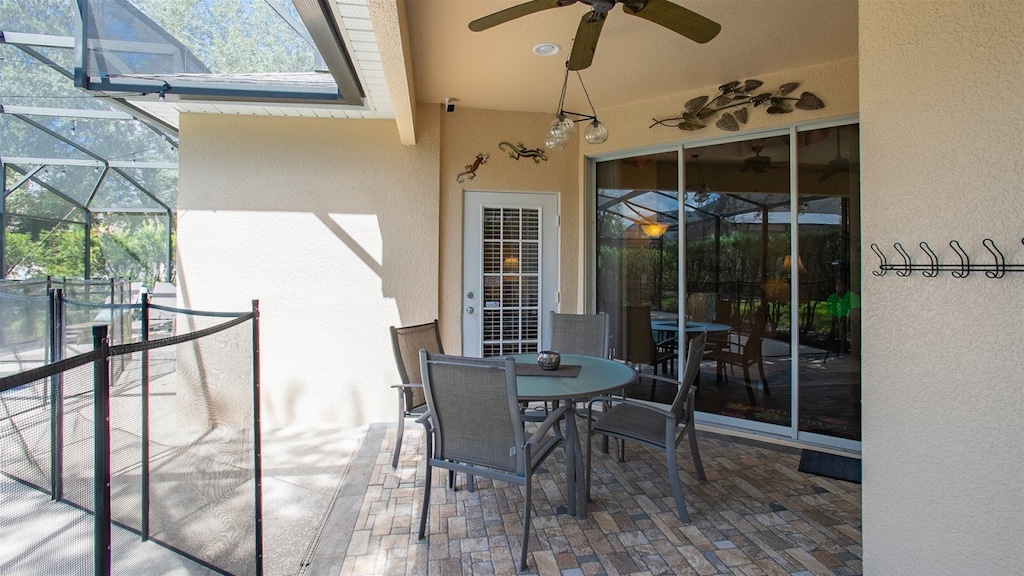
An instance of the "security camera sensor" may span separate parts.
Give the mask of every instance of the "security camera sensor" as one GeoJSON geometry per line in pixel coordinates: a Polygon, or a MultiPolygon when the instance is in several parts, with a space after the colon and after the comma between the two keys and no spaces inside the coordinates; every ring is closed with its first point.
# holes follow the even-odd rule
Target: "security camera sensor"
{"type": "Polygon", "coordinates": [[[445,111],[450,113],[455,111],[455,104],[452,98],[446,98],[444,102],[445,107],[445,111]]]}

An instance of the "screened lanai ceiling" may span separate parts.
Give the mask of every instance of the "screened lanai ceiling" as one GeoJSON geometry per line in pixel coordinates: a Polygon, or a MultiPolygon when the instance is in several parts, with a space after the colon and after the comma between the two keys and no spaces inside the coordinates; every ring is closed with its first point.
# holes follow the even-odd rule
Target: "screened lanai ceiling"
{"type": "Polygon", "coordinates": [[[326,117],[389,117],[393,115],[365,0],[212,0],[204,3],[185,0],[0,0],[0,161],[4,167],[4,197],[21,187],[41,187],[80,209],[104,211],[170,212],[175,207],[178,114],[188,112],[326,117]]]}

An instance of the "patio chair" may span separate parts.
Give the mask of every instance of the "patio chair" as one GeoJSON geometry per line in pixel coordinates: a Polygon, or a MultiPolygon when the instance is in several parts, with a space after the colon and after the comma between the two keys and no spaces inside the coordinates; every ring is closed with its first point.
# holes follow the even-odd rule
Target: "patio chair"
{"type": "Polygon", "coordinates": [[[554,423],[565,417],[569,407],[563,406],[551,412],[528,439],[520,416],[514,359],[478,359],[430,353],[424,350],[420,352],[423,386],[429,411],[417,420],[426,427],[426,470],[422,511],[419,530],[419,540],[425,536],[434,467],[465,473],[471,477],[484,477],[525,486],[525,498],[520,568],[526,570],[530,525],[533,475],[555,449],[564,445],[565,439],[559,433],[548,434],[554,423]]]}
{"type": "Polygon", "coordinates": [[[770,394],[764,368],[762,352],[762,339],[767,320],[764,310],[754,312],[751,329],[745,340],[741,340],[741,334],[733,332],[729,334],[729,340],[724,346],[708,351],[707,357],[716,361],[716,376],[719,381],[728,381],[726,367],[738,367],[742,369],[749,399],[752,404],[756,403],[749,372],[751,366],[757,365],[760,374],[762,389],[766,395],[770,394]]]}
{"type": "Polygon", "coordinates": [[[418,417],[426,411],[425,397],[420,383],[421,375],[419,352],[421,348],[433,353],[443,353],[437,319],[430,323],[401,327],[390,326],[390,330],[393,350],[400,378],[401,384],[392,386],[398,390],[399,410],[398,426],[392,460],[392,467],[397,468],[403,438],[405,418],[418,417]]]}
{"type": "Polygon", "coordinates": [[[617,453],[620,461],[624,459],[624,446],[626,441],[635,442],[664,452],[669,479],[679,519],[684,522],[690,522],[679,479],[676,461],[676,448],[685,435],[689,435],[690,450],[699,480],[706,479],[698,448],[693,417],[695,388],[693,384],[699,371],[707,333],[702,333],[690,339],[683,375],[680,381],[657,375],[641,375],[641,378],[654,379],[676,385],[677,391],[671,404],[667,404],[627,398],[599,397],[592,399],[588,404],[588,416],[592,414],[594,402],[611,402],[612,406],[607,412],[596,419],[588,417],[586,479],[587,500],[590,496],[591,476],[592,438],[595,433],[618,439],[617,453]]]}
{"type": "Polygon", "coordinates": [[[548,328],[550,333],[548,349],[564,354],[573,354],[595,356],[605,358],[609,358],[609,324],[608,315],[603,313],[591,314],[567,314],[550,311],[548,321],[548,328]]]}
{"type": "MultiPolygon", "coordinates": [[[[651,323],[651,311],[649,306],[627,306],[625,309],[624,336],[621,343],[622,359],[633,365],[650,365],[654,373],[671,371],[673,362],[677,357],[676,347],[678,342],[678,336],[673,336],[659,342],[655,341],[653,329],[651,323]]],[[[652,382],[650,399],[654,399],[656,385],[652,382]]]]}

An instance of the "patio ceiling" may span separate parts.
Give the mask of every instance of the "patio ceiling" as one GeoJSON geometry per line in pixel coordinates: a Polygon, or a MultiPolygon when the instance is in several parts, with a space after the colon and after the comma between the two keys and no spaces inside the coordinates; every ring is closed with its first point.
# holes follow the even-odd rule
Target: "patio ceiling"
{"type": "MultiPolygon", "coordinates": [[[[526,1],[522,0],[324,0],[319,15],[326,29],[337,26],[365,95],[364,105],[312,105],[283,102],[269,105],[191,100],[157,101],[153,96],[130,99],[132,103],[173,124],[180,112],[395,119],[404,144],[415,144],[415,104],[439,104],[450,98],[459,107],[528,112],[554,112],[567,57],[580,19],[589,8],[581,3],[535,14],[477,33],[468,30],[469,21],[526,1]],[[561,45],[561,51],[551,58],[534,55],[532,47],[545,41],[561,45]]],[[[723,25],[722,31],[713,41],[699,45],[651,22],[629,16],[616,7],[607,19],[592,66],[581,73],[596,107],[610,108],[718,84],[857,56],[858,0],[673,0],[723,25]]],[[[586,109],[580,90],[568,90],[565,109],[586,109]]],[[[317,24],[304,17],[307,28],[316,30],[317,24]]],[[[317,4],[311,0],[298,0],[295,5],[317,4]]]]}

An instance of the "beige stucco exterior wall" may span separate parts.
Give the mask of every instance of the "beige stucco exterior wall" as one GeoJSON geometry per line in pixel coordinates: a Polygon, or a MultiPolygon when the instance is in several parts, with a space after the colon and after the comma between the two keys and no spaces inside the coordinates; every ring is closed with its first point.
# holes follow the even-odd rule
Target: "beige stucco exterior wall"
{"type": "Polygon", "coordinates": [[[260,300],[263,416],[266,426],[355,426],[394,418],[396,399],[388,387],[398,380],[386,326],[427,322],[438,316],[438,236],[439,112],[432,107],[418,110],[418,146],[402,146],[394,123],[385,121],[182,115],[181,126],[178,239],[179,289],[185,307],[204,310],[247,310],[253,298],[260,300]]]}
{"type": "Polygon", "coordinates": [[[891,245],[900,241],[914,257],[927,262],[916,243],[927,240],[943,262],[957,262],[947,242],[958,239],[975,262],[991,262],[980,241],[990,237],[1002,248],[1008,262],[1023,263],[1024,124],[1020,116],[1024,79],[1020,35],[1024,27],[1024,4],[1018,0],[930,1],[860,0],[860,81],[864,276],[863,535],[865,574],[1019,574],[1024,561],[1024,343],[1024,273],[993,281],[978,273],[958,280],[945,273],[936,278],[872,276],[868,270],[879,263],[868,247],[877,242],[892,260],[900,261],[891,245]]]}
{"type": "Polygon", "coordinates": [[[453,113],[441,112],[441,157],[440,164],[441,224],[441,282],[439,292],[442,331],[446,351],[461,351],[462,273],[463,198],[466,191],[523,192],[545,192],[558,194],[561,216],[559,273],[560,311],[577,312],[577,280],[581,275],[579,226],[578,219],[579,190],[576,178],[576,157],[574,148],[546,152],[547,161],[534,162],[531,158],[513,159],[498,145],[503,141],[533,149],[541,147],[551,118],[547,114],[516,113],[458,108],[453,113]],[[487,163],[479,167],[474,178],[457,184],[456,177],[481,153],[489,155],[487,163]]]}
{"type": "MultiPolygon", "coordinates": [[[[651,126],[655,119],[666,119],[679,116],[686,102],[701,95],[712,98],[717,94],[718,86],[710,86],[690,92],[619,107],[604,109],[599,107],[599,95],[591,95],[597,101],[599,119],[608,126],[610,135],[608,141],[601,145],[581,144],[580,151],[581,155],[594,156],[609,152],[659,144],[682,142],[746,133],[756,130],[790,125],[819,119],[856,114],[858,110],[858,66],[857,57],[811,67],[799,68],[771,74],[752,74],[748,76],[765,82],[757,93],[777,90],[782,84],[797,82],[801,84],[789,97],[798,97],[802,91],[812,92],[824,101],[825,108],[815,111],[796,110],[787,114],[770,115],[765,112],[765,107],[748,106],[749,120],[738,132],[723,131],[714,126],[715,117],[708,121],[708,127],[697,131],[684,131],[666,126],[651,126]]],[[[723,78],[722,83],[732,80],[744,81],[749,78],[723,78]]]]}

